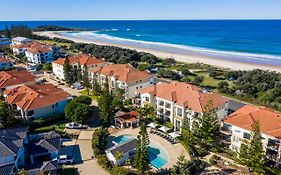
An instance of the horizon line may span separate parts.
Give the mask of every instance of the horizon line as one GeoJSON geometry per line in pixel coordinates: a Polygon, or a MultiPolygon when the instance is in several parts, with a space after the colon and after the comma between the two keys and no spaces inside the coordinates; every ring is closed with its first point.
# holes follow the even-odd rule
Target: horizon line
{"type": "Polygon", "coordinates": [[[22,20],[0,20],[2,22],[11,22],[24,21],[24,22],[31,21],[29,22],[36,21],[197,21],[202,21],[206,20],[210,21],[215,20],[251,20],[281,20],[281,18],[234,18],[216,19],[209,19],[205,18],[207,19],[54,19],[34,20],[26,20],[28,19],[22,20]]]}

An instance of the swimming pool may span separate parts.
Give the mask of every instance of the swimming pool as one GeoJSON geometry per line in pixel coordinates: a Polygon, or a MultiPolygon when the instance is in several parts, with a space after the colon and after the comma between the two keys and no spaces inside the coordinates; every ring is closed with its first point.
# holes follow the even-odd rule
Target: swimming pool
{"type": "MultiPolygon", "coordinates": [[[[168,157],[166,151],[160,146],[155,142],[151,141],[150,140],[149,151],[149,160],[151,165],[156,168],[159,169],[168,163],[168,157]]],[[[133,138],[133,136],[127,135],[122,135],[113,139],[113,143],[114,142],[117,144],[121,144],[127,141],[128,139],[133,138]]]]}

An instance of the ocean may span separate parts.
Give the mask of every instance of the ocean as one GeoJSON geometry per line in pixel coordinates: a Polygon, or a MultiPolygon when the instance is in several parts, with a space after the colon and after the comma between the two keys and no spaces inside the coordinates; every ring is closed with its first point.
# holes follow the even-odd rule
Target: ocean
{"type": "Polygon", "coordinates": [[[109,43],[141,46],[141,48],[148,49],[152,47],[156,48],[161,51],[168,51],[174,53],[186,54],[192,52],[201,54],[212,55],[226,59],[245,62],[281,66],[281,20],[154,20],[149,21],[0,21],[0,28],[4,28],[6,24],[24,24],[32,28],[43,25],[57,25],[67,27],[85,28],[92,31],[74,32],[67,32],[63,35],[78,37],[84,39],[93,39],[103,41],[108,41],[109,43]]]}

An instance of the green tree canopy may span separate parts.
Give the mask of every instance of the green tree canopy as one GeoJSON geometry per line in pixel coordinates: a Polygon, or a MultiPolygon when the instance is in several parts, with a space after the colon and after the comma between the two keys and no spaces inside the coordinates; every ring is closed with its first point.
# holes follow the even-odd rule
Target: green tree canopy
{"type": "Polygon", "coordinates": [[[71,65],[70,64],[68,57],[66,57],[65,60],[63,67],[64,74],[64,78],[67,84],[73,84],[74,82],[73,77],[72,73],[73,74],[71,65]]]}
{"type": "Polygon", "coordinates": [[[139,134],[137,138],[137,142],[135,154],[134,159],[134,167],[142,173],[143,173],[149,170],[149,156],[148,158],[149,139],[146,127],[146,124],[143,122],[141,122],[141,124],[139,134]]]}
{"type": "Polygon", "coordinates": [[[107,77],[102,91],[100,96],[97,101],[98,101],[100,115],[101,121],[103,125],[107,125],[111,123],[114,115],[113,97],[109,92],[108,78],[107,80],[107,77]]]}
{"type": "Polygon", "coordinates": [[[89,105],[91,104],[91,100],[89,97],[81,96],[75,98],[67,104],[64,110],[66,118],[70,119],[70,120],[75,122],[84,123],[84,122],[87,118],[91,117],[92,113],[92,111],[89,105]]]}
{"type": "Polygon", "coordinates": [[[14,122],[15,124],[15,120],[14,116],[13,111],[10,107],[9,104],[4,101],[0,101],[0,126],[5,127],[9,127],[13,126],[14,122]]]}
{"type": "Polygon", "coordinates": [[[245,143],[241,145],[239,156],[241,162],[252,170],[256,173],[259,174],[263,174],[265,173],[265,169],[264,164],[265,166],[266,160],[265,153],[263,149],[262,138],[260,131],[260,126],[258,121],[255,121],[252,127],[251,140],[249,141],[245,141],[245,143]]]}
{"type": "Polygon", "coordinates": [[[200,118],[200,115],[197,120],[196,118],[193,122],[193,124],[192,131],[194,136],[197,140],[197,143],[203,147],[208,150],[215,147],[218,143],[220,138],[220,126],[217,114],[213,108],[213,104],[212,101],[209,101],[207,105],[204,107],[203,114],[200,118]]]}

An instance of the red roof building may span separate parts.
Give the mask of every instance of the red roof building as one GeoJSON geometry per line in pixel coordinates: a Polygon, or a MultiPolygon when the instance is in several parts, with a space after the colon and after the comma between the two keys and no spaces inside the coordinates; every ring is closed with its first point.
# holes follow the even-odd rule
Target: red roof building
{"type": "Polygon", "coordinates": [[[2,90],[2,91],[6,89],[10,89],[21,85],[28,84],[35,84],[36,82],[36,76],[32,75],[32,74],[25,70],[13,70],[9,71],[1,71],[0,74],[0,87],[2,90]]]}
{"type": "Polygon", "coordinates": [[[7,102],[13,105],[16,105],[17,109],[19,109],[21,114],[24,119],[31,116],[38,118],[47,116],[51,114],[55,114],[63,112],[64,107],[67,103],[68,99],[71,95],[59,88],[51,84],[34,84],[32,85],[27,85],[19,86],[13,89],[9,89],[4,91],[4,95],[7,102]]]}

